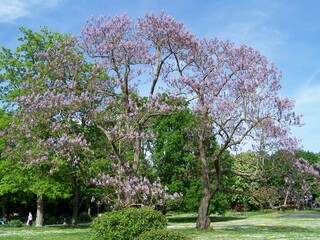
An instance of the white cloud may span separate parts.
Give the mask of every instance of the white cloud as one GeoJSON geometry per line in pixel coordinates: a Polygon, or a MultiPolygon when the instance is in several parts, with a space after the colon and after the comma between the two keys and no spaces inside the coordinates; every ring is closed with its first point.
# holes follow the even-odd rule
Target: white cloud
{"type": "Polygon", "coordinates": [[[0,22],[11,22],[17,19],[24,17],[30,16],[31,12],[35,7],[50,8],[54,7],[62,0],[0,0],[0,22]]]}
{"type": "Polygon", "coordinates": [[[24,16],[28,15],[28,11],[26,8],[24,3],[18,0],[1,0],[0,3],[0,22],[9,22],[18,18],[24,17],[24,16]]]}

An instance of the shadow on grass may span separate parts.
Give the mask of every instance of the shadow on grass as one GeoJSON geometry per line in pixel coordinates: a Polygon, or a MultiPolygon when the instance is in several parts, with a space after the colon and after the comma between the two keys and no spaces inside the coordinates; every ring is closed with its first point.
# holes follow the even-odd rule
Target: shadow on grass
{"type": "Polygon", "coordinates": [[[278,217],[280,218],[320,218],[320,214],[318,213],[303,213],[299,214],[289,214],[281,216],[278,217]]]}
{"type": "Polygon", "coordinates": [[[89,223],[87,224],[83,224],[74,226],[70,225],[45,225],[44,227],[50,228],[63,229],[86,229],[90,228],[91,224],[89,223]]]}
{"type": "MultiPolygon", "coordinates": [[[[172,223],[196,223],[197,217],[195,216],[193,217],[168,217],[168,221],[172,223]]],[[[209,217],[212,223],[217,222],[222,222],[236,220],[243,220],[243,218],[238,217],[234,217],[217,216],[213,216],[209,217]]]]}
{"type": "Polygon", "coordinates": [[[278,226],[260,225],[239,225],[237,226],[229,226],[225,228],[222,229],[225,231],[235,231],[245,233],[251,233],[249,232],[255,233],[259,232],[278,233],[303,233],[312,231],[312,230],[305,228],[301,227],[281,226],[283,225],[278,226]]]}

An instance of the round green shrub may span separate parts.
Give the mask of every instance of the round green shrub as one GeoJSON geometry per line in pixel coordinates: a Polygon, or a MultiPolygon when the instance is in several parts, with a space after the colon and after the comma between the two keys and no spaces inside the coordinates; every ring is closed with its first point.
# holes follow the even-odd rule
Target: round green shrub
{"type": "Polygon", "coordinates": [[[132,240],[139,236],[141,233],[149,230],[162,229],[166,228],[167,224],[167,220],[164,216],[160,211],[156,211],[148,207],[142,208],[128,208],[116,211],[104,213],[94,219],[93,223],[91,227],[92,236],[91,240],[132,240]]]}
{"type": "Polygon", "coordinates": [[[14,227],[12,228],[21,227],[23,226],[23,222],[21,220],[15,219],[17,220],[10,220],[7,225],[9,227],[14,227]]]}
{"type": "Polygon", "coordinates": [[[165,229],[161,229],[157,230],[153,230],[144,232],[135,240],[188,240],[189,238],[185,235],[179,232],[174,231],[165,229]]]}

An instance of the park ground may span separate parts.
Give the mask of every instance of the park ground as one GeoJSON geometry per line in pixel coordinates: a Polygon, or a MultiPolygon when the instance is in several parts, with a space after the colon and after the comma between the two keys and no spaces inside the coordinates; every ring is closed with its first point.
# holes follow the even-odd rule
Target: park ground
{"type": "MultiPolygon", "coordinates": [[[[311,211],[285,211],[269,212],[271,211],[258,212],[238,213],[230,212],[223,216],[212,216],[212,229],[203,231],[196,230],[195,227],[196,214],[173,214],[168,216],[169,222],[168,228],[173,230],[180,231],[187,235],[192,239],[198,240],[217,239],[234,239],[238,240],[243,239],[297,239],[301,240],[310,239],[319,239],[320,233],[320,211],[315,210],[311,211]]],[[[62,239],[67,240],[90,240],[90,235],[89,224],[76,227],[51,226],[47,226],[40,228],[32,227],[10,228],[0,228],[0,239],[13,240],[58,240],[62,239]]]]}

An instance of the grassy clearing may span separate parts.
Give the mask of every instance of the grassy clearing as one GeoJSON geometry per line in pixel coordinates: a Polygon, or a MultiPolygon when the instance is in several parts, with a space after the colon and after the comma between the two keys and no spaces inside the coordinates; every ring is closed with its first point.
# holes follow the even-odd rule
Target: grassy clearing
{"type": "MultiPolygon", "coordinates": [[[[182,214],[169,217],[169,229],[174,229],[188,235],[195,240],[207,240],[215,239],[228,240],[233,239],[237,240],[248,239],[302,239],[306,240],[310,239],[319,239],[320,233],[320,218],[307,218],[308,215],[304,218],[284,218],[283,215],[292,214],[320,214],[320,211],[308,211],[292,212],[260,212],[240,214],[230,213],[224,216],[212,216],[212,229],[205,231],[199,231],[195,229],[196,214],[182,214]]],[[[45,227],[41,228],[29,227],[23,227],[21,228],[0,228],[0,240],[4,239],[9,240],[58,240],[62,239],[67,240],[90,240],[89,227],[70,228],[66,227],[45,227]]]]}

